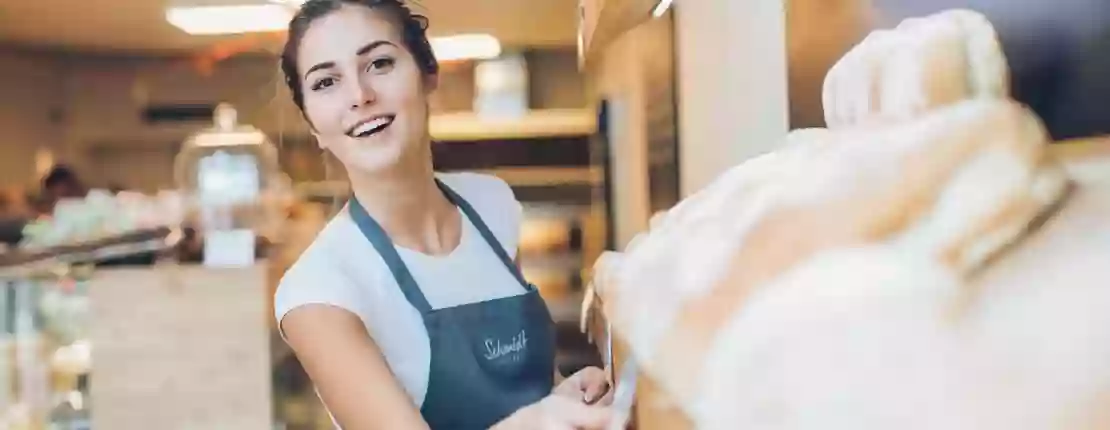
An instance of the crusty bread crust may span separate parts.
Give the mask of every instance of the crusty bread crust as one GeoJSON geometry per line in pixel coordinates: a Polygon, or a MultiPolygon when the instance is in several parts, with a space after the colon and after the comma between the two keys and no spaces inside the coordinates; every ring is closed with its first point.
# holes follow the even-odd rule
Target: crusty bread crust
{"type": "Polygon", "coordinates": [[[910,18],[893,29],[874,31],[836,63],[826,75],[822,96],[827,127],[839,128],[879,121],[905,121],[930,110],[972,98],[1008,98],[1010,79],[1005,55],[992,24],[982,15],[971,10],[956,9],[921,18],[910,18]]]}
{"type": "MultiPolygon", "coordinates": [[[[1063,303],[1078,309],[1088,305],[1077,296],[1110,307],[1110,275],[1110,266],[1048,275],[1039,274],[1029,253],[1059,252],[1067,258],[1110,257],[1110,241],[1100,249],[1095,239],[1069,244],[1062,236],[1077,237],[1079,223],[1110,240],[1110,198],[1092,198],[1092,187],[1076,184],[1048,151],[1049,136],[1036,114],[1008,98],[1008,70],[992,26],[978,13],[958,10],[906,21],[893,30],[876,32],[845,56],[828,76],[825,98],[830,128],[793,132],[781,149],[738,165],[709,186],[652,219],[649,231],[636,237],[622,253],[608,253],[595,266],[594,290],[615,333],[657,389],[675,401],[693,427],[704,429],[922,428],[993,430],[1094,429],[1110,424],[1110,415],[1091,412],[1110,389],[1110,371],[1094,363],[1110,363],[1110,347],[1085,349],[1082,336],[1074,334],[1084,323],[1110,327],[1110,318],[1090,313],[1067,315],[1063,303]],[[1005,324],[1012,318],[1032,318],[1067,335],[1046,353],[1021,338],[1029,334],[1005,324]],[[1083,368],[1055,371],[1035,367],[1066,360],[1072,350],[1083,368]],[[991,363],[1010,360],[1007,351],[1033,357],[995,370],[991,363]],[[1100,379],[1082,382],[1085,371],[1100,379]],[[1067,280],[1067,285],[1054,285],[1053,276],[1067,280]],[[1077,188],[1080,203],[1070,203],[1077,188]],[[1039,297],[1057,301],[1042,306],[1039,297]],[[1050,223],[1059,218],[1073,226],[1050,223]]],[[[1063,256],[1046,259],[1059,271],[1063,256]]],[[[1110,331],[1094,340],[1110,346],[1110,331]]]]}
{"type": "Polygon", "coordinates": [[[913,121],[831,131],[808,131],[792,136],[793,143],[782,151],[743,164],[657,220],[648,234],[640,235],[624,253],[609,254],[597,265],[595,282],[610,321],[645,371],[674,398],[691,400],[682,406],[694,419],[712,376],[699,374],[718,343],[734,341],[719,336],[728,321],[744,313],[751,296],[776,284],[782,277],[828,252],[856,247],[885,246],[943,268],[960,280],[1020,237],[1032,220],[1056,203],[1064,193],[1066,178],[1043,153],[1049,138],[1038,118],[1022,105],[1006,100],[976,99],[928,113],[913,121]]]}

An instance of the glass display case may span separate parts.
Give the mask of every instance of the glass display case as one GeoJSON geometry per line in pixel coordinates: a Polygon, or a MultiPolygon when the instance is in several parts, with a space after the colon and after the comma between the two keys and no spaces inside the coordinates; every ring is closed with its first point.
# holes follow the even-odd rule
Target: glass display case
{"type": "Polygon", "coordinates": [[[69,430],[86,429],[90,427],[88,380],[91,352],[84,333],[90,313],[84,283],[70,279],[23,279],[1,283],[0,290],[7,308],[3,344],[4,361],[0,364],[0,388],[4,391],[0,396],[5,407],[0,418],[1,427],[8,429],[60,429],[69,430]]]}
{"type": "Polygon", "coordinates": [[[89,390],[92,356],[88,330],[91,316],[88,282],[98,262],[114,260],[137,254],[164,253],[175,246],[172,230],[164,228],[123,235],[82,244],[69,244],[36,250],[6,253],[0,260],[0,428],[15,430],[77,430],[90,428],[91,399],[89,390]]]}

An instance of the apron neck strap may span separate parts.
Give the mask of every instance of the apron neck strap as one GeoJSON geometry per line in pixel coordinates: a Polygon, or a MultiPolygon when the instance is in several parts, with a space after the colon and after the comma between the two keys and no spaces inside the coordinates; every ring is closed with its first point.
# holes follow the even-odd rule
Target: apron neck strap
{"type": "MultiPolygon", "coordinates": [[[[362,233],[370,242],[386,264],[405,297],[421,313],[431,312],[432,308],[386,232],[369,214],[353,195],[349,202],[348,212],[362,233]]],[[[510,272],[526,290],[533,290],[532,286],[526,282],[521,272],[474,208],[464,199],[436,177],[436,183],[447,199],[457,206],[476,228],[481,236],[510,272]]]]}
{"type": "Polygon", "coordinates": [[[363,234],[370,242],[384,261],[409,303],[422,313],[426,313],[432,310],[430,305],[396,249],[392,241],[384,230],[368,213],[358,200],[353,195],[350,200],[348,210],[353,220],[363,234]]]}
{"type": "Polygon", "coordinates": [[[505,249],[485,223],[481,217],[468,202],[436,177],[436,183],[447,198],[453,203],[458,206],[478,231],[484,240],[510,272],[527,291],[533,288],[525,279],[519,268],[513,260],[507,253],[505,249]]]}

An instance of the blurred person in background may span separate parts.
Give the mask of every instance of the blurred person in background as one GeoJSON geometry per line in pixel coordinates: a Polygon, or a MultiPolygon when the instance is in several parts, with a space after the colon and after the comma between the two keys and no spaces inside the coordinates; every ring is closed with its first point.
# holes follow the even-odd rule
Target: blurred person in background
{"type": "Polygon", "coordinates": [[[345,167],[353,194],[346,207],[329,222],[282,278],[274,299],[278,328],[308,373],[337,425],[347,429],[599,429],[608,424],[609,385],[604,370],[588,367],[555,386],[554,327],[542,297],[524,278],[514,260],[523,210],[507,184],[496,177],[474,174],[444,174],[433,172],[429,128],[429,94],[437,88],[438,64],[426,35],[427,19],[413,13],[399,0],[308,0],[291,21],[281,66],[288,86],[320,147],[332,153],[345,167]]]}
{"type": "Polygon", "coordinates": [[[75,198],[84,198],[87,194],[87,189],[77,175],[70,167],[63,165],[55,165],[42,180],[42,201],[39,209],[42,214],[52,214],[54,206],[59,200],[75,198]]]}
{"type": "Polygon", "coordinates": [[[77,175],[70,167],[63,165],[57,165],[43,178],[43,188],[44,192],[56,199],[73,198],[81,198],[85,197],[87,190],[77,175]]]}

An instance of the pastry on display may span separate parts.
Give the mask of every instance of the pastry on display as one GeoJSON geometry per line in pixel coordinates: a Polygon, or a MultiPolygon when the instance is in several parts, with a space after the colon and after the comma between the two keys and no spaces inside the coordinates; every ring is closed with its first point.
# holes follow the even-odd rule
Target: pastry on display
{"type": "Polygon", "coordinates": [[[35,250],[53,247],[79,245],[105,240],[143,231],[179,226],[185,216],[186,204],[180,194],[172,191],[163,191],[153,197],[134,192],[121,192],[115,195],[105,190],[91,190],[85,198],[62,199],[56,204],[52,215],[29,223],[24,229],[22,247],[27,250],[35,250]]]}
{"type": "Polygon", "coordinates": [[[830,69],[825,79],[822,97],[826,123],[829,128],[838,128],[879,120],[902,120],[914,117],[929,110],[971,98],[1008,98],[1010,79],[1005,56],[993,25],[981,14],[970,10],[956,9],[925,17],[905,20],[894,29],[874,31],[846,54],[830,69]]]}
{"type": "MultiPolygon", "coordinates": [[[[938,58],[955,41],[980,47],[989,25],[972,12],[956,11],[905,22],[890,34],[910,55],[893,55],[905,63],[874,68],[878,48],[866,43],[855,50],[862,58],[843,60],[838,77],[863,83],[886,82],[873,73],[903,70],[902,86],[852,85],[835,97],[864,102],[825,128],[793,132],[781,149],[738,165],[652,222],[623,252],[607,254],[596,263],[592,286],[614,335],[657,392],[638,403],[641,415],[671,406],[692,429],[965,429],[988,430],[1096,429],[1110,427],[1110,312],[1110,183],[1073,175],[1053,156],[1042,121],[1028,108],[1008,99],[1002,84],[1008,72],[987,61],[963,62],[938,58]],[[943,83],[948,78],[972,83],[952,93],[943,83]]],[[[638,428],[659,428],[646,419],[638,428]]],[[[870,43],[895,43],[872,37],[870,43]]]]}
{"type": "Polygon", "coordinates": [[[555,252],[566,251],[570,242],[570,233],[571,227],[568,220],[554,217],[535,216],[537,217],[526,217],[521,224],[518,249],[521,254],[549,254],[555,252]]]}

